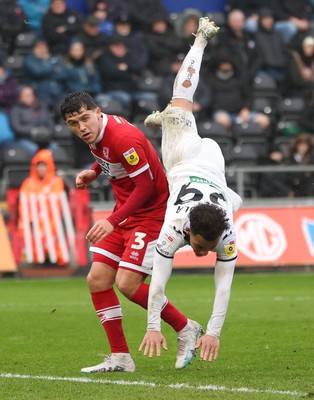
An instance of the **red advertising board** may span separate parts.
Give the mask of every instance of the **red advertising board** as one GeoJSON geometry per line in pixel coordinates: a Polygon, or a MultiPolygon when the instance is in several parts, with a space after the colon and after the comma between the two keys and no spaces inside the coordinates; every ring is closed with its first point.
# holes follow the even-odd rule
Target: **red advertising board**
{"type": "MultiPolygon", "coordinates": [[[[279,208],[244,208],[238,211],[234,217],[235,225],[238,237],[237,248],[238,246],[238,258],[237,267],[266,266],[309,265],[314,265],[314,207],[285,207],[279,208]]],[[[214,266],[216,255],[212,253],[207,257],[196,257],[188,245],[176,253],[174,261],[174,267],[186,268],[214,266]]],[[[105,217],[109,212],[93,212],[96,219],[105,217]]]]}

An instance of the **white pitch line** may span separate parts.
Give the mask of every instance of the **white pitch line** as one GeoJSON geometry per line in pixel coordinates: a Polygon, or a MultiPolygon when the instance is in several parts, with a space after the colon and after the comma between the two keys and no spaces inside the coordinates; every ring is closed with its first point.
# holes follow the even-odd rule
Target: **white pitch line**
{"type": "Polygon", "coordinates": [[[287,391],[267,389],[264,390],[260,389],[246,388],[244,387],[236,388],[214,385],[204,385],[194,386],[189,384],[183,383],[170,384],[166,385],[152,382],[138,381],[113,380],[105,379],[95,379],[80,377],[67,377],[47,376],[25,375],[6,373],[1,373],[0,378],[31,379],[53,381],[61,381],[85,383],[110,384],[125,386],[132,386],[155,387],[177,389],[187,389],[208,391],[234,392],[267,394],[293,396],[306,396],[309,394],[295,391],[287,391]]]}

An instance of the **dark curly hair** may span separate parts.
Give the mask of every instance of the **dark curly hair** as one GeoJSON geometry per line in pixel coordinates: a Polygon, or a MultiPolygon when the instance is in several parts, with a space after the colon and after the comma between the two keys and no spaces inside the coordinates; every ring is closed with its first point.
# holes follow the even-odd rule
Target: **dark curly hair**
{"type": "Polygon", "coordinates": [[[85,108],[88,110],[94,110],[98,107],[97,106],[94,100],[89,93],[85,92],[78,91],[70,93],[64,98],[60,106],[60,110],[62,118],[65,120],[67,114],[71,114],[79,112],[81,108],[85,108]]]}
{"type": "Polygon", "coordinates": [[[213,241],[217,239],[224,231],[230,227],[226,213],[223,209],[211,203],[207,202],[208,203],[200,203],[191,209],[189,216],[191,233],[195,235],[200,234],[206,241],[213,241]]]}

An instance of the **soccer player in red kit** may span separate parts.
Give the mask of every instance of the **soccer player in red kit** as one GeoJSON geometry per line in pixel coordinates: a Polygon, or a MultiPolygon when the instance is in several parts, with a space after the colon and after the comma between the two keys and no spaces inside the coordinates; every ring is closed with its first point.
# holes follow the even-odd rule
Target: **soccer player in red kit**
{"type": "MultiPolygon", "coordinates": [[[[122,312],[120,303],[113,287],[115,281],[119,290],[131,301],[147,309],[149,285],[144,282],[147,275],[151,275],[155,245],[163,222],[168,194],[168,186],[161,162],[154,148],[141,131],[121,117],[103,114],[92,98],[87,92],[72,92],[61,103],[61,115],[71,131],[88,145],[92,154],[96,160],[91,169],[80,172],[75,180],[78,189],[84,188],[102,173],[107,176],[112,186],[116,201],[112,214],[106,219],[97,221],[86,235],[91,244],[90,249],[93,253],[93,262],[87,278],[88,285],[96,312],[105,330],[110,345],[111,353],[102,363],[91,367],[83,368],[81,372],[94,372],[135,371],[135,365],[131,357],[122,326],[122,312]]],[[[178,334],[178,358],[186,349],[193,349],[201,333],[201,326],[194,321],[189,320],[174,307],[164,295],[164,303],[161,315],[164,321],[171,325],[178,334]]]]}

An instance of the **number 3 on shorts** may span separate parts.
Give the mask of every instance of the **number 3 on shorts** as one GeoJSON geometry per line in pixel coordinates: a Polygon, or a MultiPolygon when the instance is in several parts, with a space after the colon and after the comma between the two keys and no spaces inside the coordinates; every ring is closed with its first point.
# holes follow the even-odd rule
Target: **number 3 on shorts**
{"type": "Polygon", "coordinates": [[[148,235],[146,233],[140,232],[135,232],[135,237],[134,244],[131,245],[131,248],[138,250],[144,249],[145,243],[143,239],[148,235]]]}

